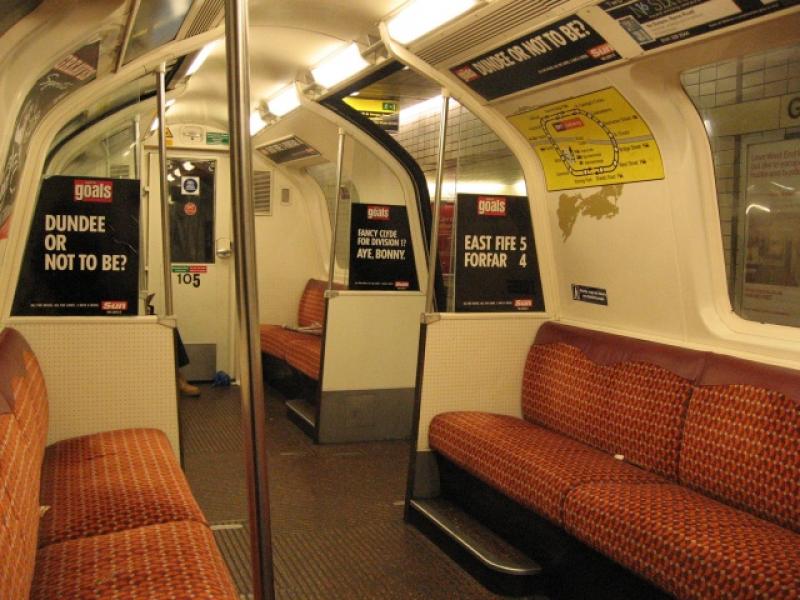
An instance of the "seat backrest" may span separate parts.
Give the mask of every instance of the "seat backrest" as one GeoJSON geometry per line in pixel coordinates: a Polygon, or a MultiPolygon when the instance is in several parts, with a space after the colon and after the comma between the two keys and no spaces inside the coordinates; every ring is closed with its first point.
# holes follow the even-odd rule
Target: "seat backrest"
{"type": "Polygon", "coordinates": [[[800,372],[722,355],[711,355],[690,401],[687,413],[680,460],[679,479],[683,484],[735,506],[794,530],[800,532],[800,372]]]}
{"type": "Polygon", "coordinates": [[[627,461],[670,478],[677,477],[682,424],[693,382],[702,372],[706,353],[552,323],[542,326],[529,353],[525,368],[522,395],[522,412],[527,420],[559,432],[609,453],[623,455],[627,461]]]}
{"type": "MultiPolygon", "coordinates": [[[[304,327],[315,325],[323,326],[325,317],[325,292],[328,286],[327,282],[315,279],[309,279],[305,287],[299,303],[298,314],[298,326],[304,327]]],[[[343,285],[334,282],[333,289],[338,290],[346,289],[343,285]]]]}

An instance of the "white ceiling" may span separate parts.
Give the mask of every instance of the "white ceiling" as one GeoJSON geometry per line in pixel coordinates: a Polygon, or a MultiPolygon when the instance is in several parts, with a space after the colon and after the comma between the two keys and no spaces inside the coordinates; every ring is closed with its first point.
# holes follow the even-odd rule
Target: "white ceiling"
{"type": "MultiPolygon", "coordinates": [[[[252,108],[294,79],[297,73],[312,66],[337,49],[374,31],[378,22],[403,4],[406,0],[250,0],[250,83],[252,108]]],[[[201,122],[225,128],[227,120],[226,80],[224,42],[219,42],[203,66],[189,81],[185,89],[167,115],[167,123],[201,122]]]]}

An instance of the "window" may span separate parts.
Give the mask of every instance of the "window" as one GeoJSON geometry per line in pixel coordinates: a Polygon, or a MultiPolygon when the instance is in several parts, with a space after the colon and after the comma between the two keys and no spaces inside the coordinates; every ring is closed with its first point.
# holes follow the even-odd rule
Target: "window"
{"type": "Polygon", "coordinates": [[[800,327],[800,44],[746,56],[693,69],[682,74],[682,84],[701,115],[709,137],[714,160],[716,184],[730,298],[735,312],[747,320],[800,327]]]}

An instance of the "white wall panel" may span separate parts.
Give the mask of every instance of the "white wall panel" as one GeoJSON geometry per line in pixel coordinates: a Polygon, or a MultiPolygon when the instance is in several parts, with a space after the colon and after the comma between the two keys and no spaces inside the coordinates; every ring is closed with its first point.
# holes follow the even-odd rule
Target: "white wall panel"
{"type": "Polygon", "coordinates": [[[443,315],[443,319],[428,325],[417,446],[419,450],[428,450],[428,430],[431,419],[439,413],[450,411],[482,411],[521,417],[521,391],[523,370],[528,351],[540,326],[545,321],[539,316],[494,316],[490,317],[443,315]]]}
{"type": "Polygon", "coordinates": [[[153,320],[136,322],[130,321],[113,323],[108,320],[74,319],[23,320],[19,319],[10,324],[25,336],[41,363],[48,391],[50,411],[48,443],[107,430],[140,427],[160,429],[166,433],[175,451],[179,451],[178,419],[172,329],[153,320]]]}
{"type": "Polygon", "coordinates": [[[416,380],[420,315],[424,310],[425,297],[420,293],[406,292],[343,292],[330,299],[326,327],[326,342],[322,391],[401,389],[413,388],[416,380]]]}

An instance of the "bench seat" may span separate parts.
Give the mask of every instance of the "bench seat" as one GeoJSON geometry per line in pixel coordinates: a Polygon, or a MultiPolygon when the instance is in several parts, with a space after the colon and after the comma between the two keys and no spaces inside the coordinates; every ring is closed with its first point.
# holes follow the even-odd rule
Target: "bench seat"
{"type": "Polygon", "coordinates": [[[189,520],[202,523],[206,521],[189,487],[164,432],[152,429],[129,429],[106,432],[62,441],[47,448],[42,473],[41,504],[49,507],[40,522],[39,547],[66,540],[168,522],[189,520]]]}
{"type": "Polygon", "coordinates": [[[321,355],[322,341],[320,336],[304,335],[303,338],[294,341],[287,347],[285,360],[289,365],[310,378],[314,380],[318,380],[320,375],[321,363],[321,355]]]}
{"type": "Polygon", "coordinates": [[[261,351],[281,360],[285,360],[286,356],[286,351],[289,345],[298,339],[307,335],[302,333],[296,332],[279,325],[265,324],[260,324],[260,339],[261,351]]]}
{"type": "Polygon", "coordinates": [[[594,483],[578,487],[567,496],[565,508],[566,529],[604,554],[645,577],[676,597],[689,599],[738,598],[788,599],[800,597],[800,535],[782,527],[726,505],[677,484],[644,484],[594,483]]]}
{"type": "Polygon", "coordinates": [[[182,521],[136,528],[104,535],[96,535],[53,544],[41,549],[37,556],[36,568],[30,595],[30,600],[76,600],[90,598],[232,599],[238,597],[216,546],[212,533],[205,525],[191,521],[182,521]]]}
{"type": "Polygon", "coordinates": [[[567,437],[517,418],[502,415],[474,412],[450,412],[436,416],[431,423],[429,437],[431,446],[454,463],[523,505],[559,524],[563,523],[562,515],[565,498],[578,485],[597,481],[639,483],[664,482],[662,478],[567,437]]]}

